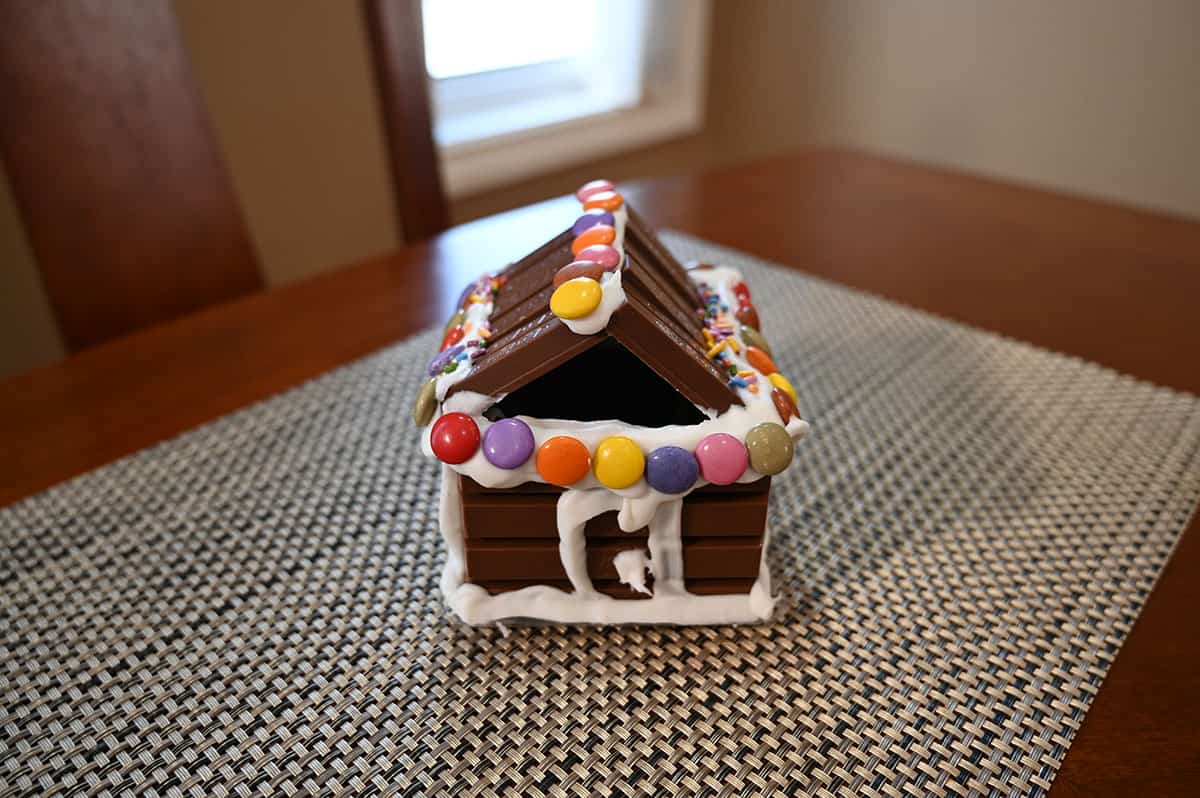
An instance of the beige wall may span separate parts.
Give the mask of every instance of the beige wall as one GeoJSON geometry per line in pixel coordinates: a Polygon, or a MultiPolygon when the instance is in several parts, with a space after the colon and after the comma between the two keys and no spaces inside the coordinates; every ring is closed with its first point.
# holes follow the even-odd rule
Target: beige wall
{"type": "Polygon", "coordinates": [[[1200,4],[1190,0],[1005,0],[924,0],[920,2],[841,2],[830,0],[816,16],[820,89],[814,97],[814,136],[850,145],[1192,216],[1200,216],[1200,43],[1200,4]]]}
{"type": "MultiPolygon", "coordinates": [[[[1119,0],[911,0],[902,3],[879,0],[715,0],[707,127],[696,135],[534,179],[454,203],[454,218],[459,222],[566,191],[600,173],[617,180],[690,170],[820,144],[840,144],[1200,217],[1200,163],[1193,146],[1200,138],[1200,57],[1193,33],[1200,29],[1200,3],[1178,0],[1130,3],[1119,0]]],[[[182,28],[254,241],[270,283],[278,284],[397,245],[378,114],[371,85],[359,4],[311,0],[175,0],[182,28]]],[[[50,360],[61,350],[11,199],[0,184],[0,375],[50,360]]]]}
{"type": "Polygon", "coordinates": [[[820,144],[842,145],[1200,218],[1200,44],[1200,4],[1191,0],[1003,0],[715,0],[707,129],[700,136],[628,157],[612,158],[458,203],[458,218],[466,219],[571,189],[585,174],[608,174],[617,179],[748,159],[820,144]]]}
{"type": "Polygon", "coordinates": [[[372,80],[364,25],[359,3],[322,0],[175,0],[176,10],[197,78],[213,119],[252,238],[269,283],[278,285],[353,259],[394,248],[398,242],[380,117],[372,80]]]}

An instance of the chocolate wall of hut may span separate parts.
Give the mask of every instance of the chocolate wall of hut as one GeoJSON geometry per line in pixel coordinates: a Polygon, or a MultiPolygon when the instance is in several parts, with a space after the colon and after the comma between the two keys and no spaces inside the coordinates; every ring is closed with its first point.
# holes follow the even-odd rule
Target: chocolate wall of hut
{"type": "MultiPolygon", "coordinates": [[[[467,580],[495,594],[538,584],[572,590],[557,549],[556,502],[563,489],[533,482],[507,489],[487,489],[467,477],[454,476],[461,479],[467,580]]],[[[689,592],[700,594],[748,594],[758,576],[771,480],[764,478],[754,483],[703,487],[689,494],[683,501],[682,528],[685,583],[689,592]]],[[[597,591],[622,599],[647,598],[619,581],[612,560],[620,550],[647,547],[648,529],[626,533],[619,528],[614,510],[590,520],[585,526],[588,572],[597,591]]]]}

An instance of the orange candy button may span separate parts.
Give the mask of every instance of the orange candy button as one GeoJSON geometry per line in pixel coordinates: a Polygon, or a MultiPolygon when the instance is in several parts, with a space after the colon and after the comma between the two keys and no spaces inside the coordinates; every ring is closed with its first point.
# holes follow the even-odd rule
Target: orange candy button
{"type": "Polygon", "coordinates": [[[615,239],[615,229],[607,225],[596,225],[585,231],[575,238],[572,244],[572,252],[577,255],[588,246],[611,244],[615,239]]]}
{"type": "Polygon", "coordinates": [[[745,346],[745,356],[751,366],[763,374],[768,375],[778,372],[778,369],[768,354],[761,349],[753,346],[745,346]]]}
{"type": "Polygon", "coordinates": [[[539,447],[536,457],[536,466],[539,473],[548,483],[564,487],[570,486],[585,477],[590,472],[591,458],[588,448],[577,439],[567,436],[556,436],[547,440],[539,447]]]}
{"type": "Polygon", "coordinates": [[[621,194],[614,191],[602,191],[589,196],[583,201],[583,210],[601,209],[610,211],[614,211],[620,208],[623,203],[623,198],[621,194]]]}

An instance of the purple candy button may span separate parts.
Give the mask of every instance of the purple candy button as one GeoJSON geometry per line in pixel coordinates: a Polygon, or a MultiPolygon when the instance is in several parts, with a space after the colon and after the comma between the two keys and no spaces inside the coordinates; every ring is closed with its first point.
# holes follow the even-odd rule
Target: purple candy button
{"type": "Polygon", "coordinates": [[[477,282],[472,282],[464,288],[459,297],[457,304],[457,309],[464,309],[466,306],[468,297],[474,292],[477,282]]]}
{"type": "Polygon", "coordinates": [[[465,347],[462,345],[455,345],[437,354],[430,363],[428,371],[429,376],[433,377],[438,375],[455,357],[464,351],[465,347]]]}
{"type": "Polygon", "coordinates": [[[619,266],[621,259],[620,253],[610,245],[593,245],[581,249],[575,256],[577,261],[590,261],[598,264],[607,271],[613,271],[619,266]]]}
{"type": "Polygon", "coordinates": [[[613,215],[610,211],[602,209],[593,209],[587,211],[577,219],[573,225],[572,230],[573,235],[578,236],[587,230],[598,225],[602,225],[615,226],[615,219],[613,215]]]}
{"type": "Polygon", "coordinates": [[[654,449],[647,458],[645,466],[645,478],[650,487],[662,493],[671,494],[683,493],[694,484],[699,474],[699,465],[694,455],[687,450],[677,446],[665,446],[654,449]]]}
{"type": "Polygon", "coordinates": [[[508,469],[518,468],[526,462],[534,451],[534,436],[529,426],[518,419],[502,419],[489,426],[483,437],[483,453],[489,463],[499,468],[508,469]]]}

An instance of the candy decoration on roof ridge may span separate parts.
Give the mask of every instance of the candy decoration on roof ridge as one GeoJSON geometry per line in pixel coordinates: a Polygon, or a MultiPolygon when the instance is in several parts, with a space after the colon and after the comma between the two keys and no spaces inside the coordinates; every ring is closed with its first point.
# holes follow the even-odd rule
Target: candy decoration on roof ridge
{"type": "Polygon", "coordinates": [[[798,407],[798,397],[794,388],[788,380],[781,374],[778,372],[768,375],[769,381],[777,388],[785,391],[794,404],[798,407]]]}
{"type": "Polygon", "coordinates": [[[566,281],[553,291],[550,301],[550,310],[561,319],[576,319],[588,315],[601,303],[603,293],[600,282],[587,277],[579,277],[566,281]]]}
{"type": "Polygon", "coordinates": [[[584,267],[571,264],[572,272],[596,281],[599,292],[597,297],[592,286],[564,289],[569,280],[565,275],[557,284],[549,305],[550,309],[572,332],[583,335],[594,334],[605,327],[613,312],[625,302],[619,271],[624,260],[623,243],[627,216],[623,199],[610,181],[599,180],[589,182],[577,190],[576,196],[583,205],[583,214],[576,219],[570,231],[574,237],[570,247],[578,263],[593,262],[602,269],[598,277],[584,267]]]}
{"type": "Polygon", "coordinates": [[[585,210],[601,209],[611,211],[615,211],[622,207],[624,200],[623,196],[615,191],[604,191],[591,194],[584,200],[583,205],[585,210]]]}
{"type": "Polygon", "coordinates": [[[778,388],[774,388],[771,392],[771,398],[783,423],[786,425],[792,417],[800,418],[800,413],[790,394],[778,388]]]}
{"type": "Polygon", "coordinates": [[[555,289],[569,280],[583,277],[599,281],[605,272],[600,264],[586,260],[577,260],[559,269],[554,276],[552,284],[555,289]]]}
{"type": "Polygon", "coordinates": [[[614,190],[614,185],[608,180],[599,179],[587,182],[576,191],[575,196],[581,202],[585,202],[591,196],[598,193],[614,190]]]}
{"type": "Polygon", "coordinates": [[[621,253],[610,245],[591,245],[574,254],[581,261],[589,261],[599,264],[605,271],[612,272],[620,265],[622,257],[621,253]]]}
{"type": "Polygon", "coordinates": [[[577,257],[581,250],[591,246],[606,245],[611,245],[615,238],[616,233],[613,227],[606,225],[596,225],[579,234],[572,243],[572,251],[577,257]]]}
{"type": "Polygon", "coordinates": [[[743,341],[747,344],[758,348],[765,352],[768,356],[774,356],[771,348],[769,344],[761,334],[757,328],[743,324],[739,331],[743,341]]]}
{"type": "Polygon", "coordinates": [[[792,463],[795,443],[809,428],[796,409],[795,392],[760,332],[750,289],[736,270],[709,263],[684,270],[607,180],[579,189],[584,212],[560,235],[498,275],[485,275],[466,288],[442,332],[442,346],[414,403],[413,418],[423,429],[422,450],[443,462],[440,518],[450,554],[442,584],[453,610],[471,624],[523,617],[562,622],[752,622],[768,618],[773,602],[763,554],[766,501],[771,478],[792,463]],[[636,547],[655,578],[637,602],[608,581],[629,571],[596,559],[598,544],[636,547]],[[690,403],[691,409],[657,399],[635,365],[612,355],[618,346],[655,372],[690,403]],[[696,540],[710,542],[722,536],[722,557],[697,557],[696,540]],[[571,362],[573,367],[539,387],[537,381],[571,362]],[[628,423],[650,407],[644,427],[628,423]]]}
{"type": "Polygon", "coordinates": [[[598,225],[603,225],[615,227],[615,218],[612,212],[604,209],[592,209],[583,212],[576,220],[572,226],[572,233],[577,236],[589,229],[598,225]]]}

